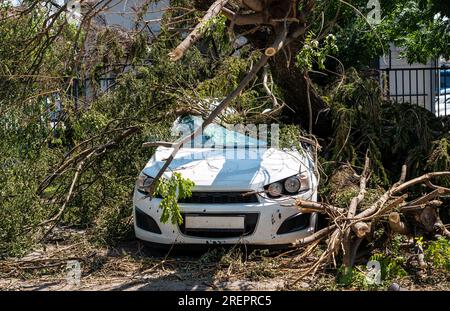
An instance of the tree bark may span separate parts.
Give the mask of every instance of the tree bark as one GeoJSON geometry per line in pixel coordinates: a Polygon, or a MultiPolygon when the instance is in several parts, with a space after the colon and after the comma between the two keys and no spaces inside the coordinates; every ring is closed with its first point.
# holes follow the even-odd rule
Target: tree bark
{"type": "Polygon", "coordinates": [[[400,214],[397,212],[392,212],[389,216],[389,224],[391,229],[395,232],[403,235],[407,235],[409,234],[409,230],[407,226],[404,222],[401,221],[400,214]]]}
{"type": "MultiPolygon", "coordinates": [[[[360,178],[359,192],[358,195],[351,200],[348,211],[347,216],[348,219],[352,219],[355,215],[357,210],[358,205],[363,201],[366,191],[366,186],[369,172],[369,168],[370,162],[367,151],[366,155],[364,168],[360,178]]],[[[350,268],[352,265],[352,237],[351,233],[352,229],[350,227],[345,230],[343,238],[343,242],[344,254],[343,263],[345,267],[350,268]]],[[[358,237],[360,240],[361,238],[359,235],[358,237]]]]}
{"type": "Polygon", "coordinates": [[[216,0],[210,7],[205,15],[202,19],[200,23],[198,23],[192,32],[176,47],[173,51],[169,53],[169,56],[172,61],[176,61],[182,58],[187,50],[200,38],[201,38],[205,30],[207,22],[219,14],[224,6],[228,3],[228,0],[216,0]]]}
{"type": "MultiPolygon", "coordinates": [[[[281,118],[284,123],[293,124],[298,124],[307,129],[309,125],[310,115],[307,97],[307,82],[304,75],[296,66],[294,57],[297,53],[302,44],[299,40],[285,48],[286,53],[279,53],[272,58],[269,63],[271,71],[273,75],[274,81],[281,90],[283,95],[283,98],[287,106],[284,111],[281,118]]],[[[320,137],[330,137],[332,133],[332,123],[331,116],[326,113],[327,106],[316,92],[312,89],[310,93],[312,116],[313,121],[312,126],[313,134],[320,137]]]]}

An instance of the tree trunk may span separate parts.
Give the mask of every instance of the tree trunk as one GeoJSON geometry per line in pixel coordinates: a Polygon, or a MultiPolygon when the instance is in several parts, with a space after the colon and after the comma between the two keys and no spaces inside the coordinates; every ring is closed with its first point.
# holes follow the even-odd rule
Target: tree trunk
{"type": "Polygon", "coordinates": [[[393,231],[403,235],[405,235],[409,234],[409,230],[404,222],[401,221],[400,214],[397,212],[392,212],[389,216],[389,224],[391,228],[393,231]]]}
{"type": "MultiPolygon", "coordinates": [[[[294,57],[298,49],[293,50],[292,46],[299,46],[299,42],[295,42],[284,50],[289,51],[290,55],[286,52],[279,53],[269,61],[274,80],[278,87],[282,89],[284,99],[288,107],[285,108],[282,115],[282,121],[288,123],[295,124],[299,124],[305,129],[309,128],[309,106],[307,98],[307,83],[303,73],[296,67],[294,57]]],[[[323,112],[326,107],[322,99],[312,90],[310,94],[311,99],[312,117],[313,122],[312,127],[314,134],[320,137],[329,137],[332,131],[331,120],[330,116],[323,112]]]]}

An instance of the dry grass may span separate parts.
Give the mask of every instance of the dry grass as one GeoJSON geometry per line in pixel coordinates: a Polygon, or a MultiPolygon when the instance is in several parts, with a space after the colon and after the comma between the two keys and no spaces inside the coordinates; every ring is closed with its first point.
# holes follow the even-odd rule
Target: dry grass
{"type": "MultiPolygon", "coordinates": [[[[251,251],[244,248],[213,249],[203,253],[171,253],[145,248],[137,241],[126,242],[115,248],[98,247],[85,240],[82,233],[73,233],[65,237],[64,241],[50,242],[21,259],[11,258],[0,262],[0,290],[185,290],[338,290],[356,290],[361,288],[357,283],[347,287],[337,286],[336,281],[336,270],[318,269],[315,275],[309,276],[293,286],[294,281],[320,254],[320,247],[310,251],[308,249],[272,252],[259,250],[251,251]],[[80,261],[82,272],[80,285],[72,285],[67,282],[67,263],[70,259],[80,261]]],[[[450,290],[450,277],[448,273],[432,271],[424,277],[408,276],[395,280],[400,286],[412,290],[450,290]]],[[[387,286],[383,285],[376,290],[386,290],[387,286]]]]}

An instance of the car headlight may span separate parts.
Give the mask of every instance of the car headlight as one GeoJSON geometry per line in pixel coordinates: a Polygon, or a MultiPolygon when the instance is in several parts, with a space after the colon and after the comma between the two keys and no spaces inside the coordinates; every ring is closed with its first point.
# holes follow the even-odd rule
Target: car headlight
{"type": "Polygon", "coordinates": [[[288,193],[295,193],[299,191],[301,186],[300,180],[298,176],[293,176],[295,177],[291,177],[285,180],[284,185],[285,188],[288,193]]]}
{"type": "Polygon", "coordinates": [[[300,192],[307,192],[310,188],[310,184],[308,175],[304,174],[298,174],[298,175],[290,177],[280,181],[275,182],[264,187],[269,197],[276,198],[282,196],[283,194],[288,195],[292,195],[296,194],[300,192]]]}
{"type": "Polygon", "coordinates": [[[136,189],[142,193],[148,194],[150,191],[150,187],[154,180],[155,179],[151,177],[146,175],[140,175],[137,180],[136,183],[136,189]]]}
{"type": "Polygon", "coordinates": [[[280,182],[277,182],[270,184],[267,189],[268,193],[271,197],[278,197],[282,195],[283,191],[283,186],[280,182]]]}

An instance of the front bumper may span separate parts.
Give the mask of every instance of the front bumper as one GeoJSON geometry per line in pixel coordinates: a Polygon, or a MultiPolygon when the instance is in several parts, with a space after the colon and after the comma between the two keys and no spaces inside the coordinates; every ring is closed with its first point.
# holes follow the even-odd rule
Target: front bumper
{"type": "Polygon", "coordinates": [[[317,220],[317,215],[313,214],[308,215],[309,220],[306,226],[300,230],[290,233],[278,234],[280,228],[287,220],[291,219],[300,213],[297,208],[293,206],[286,206],[286,201],[281,202],[274,200],[261,200],[265,202],[242,204],[244,203],[222,204],[192,204],[180,203],[180,210],[183,215],[193,214],[198,215],[218,215],[222,216],[251,215],[249,218],[249,227],[254,221],[256,215],[256,222],[253,228],[246,233],[239,236],[227,237],[225,233],[224,236],[211,235],[197,236],[185,231],[183,226],[174,225],[170,223],[162,224],[159,219],[162,211],[159,207],[161,199],[155,198],[151,199],[135,190],[133,202],[134,202],[134,227],[137,238],[148,242],[165,245],[180,244],[235,244],[239,243],[251,245],[265,245],[269,246],[284,245],[289,245],[297,240],[310,235],[314,232],[317,220]],[[151,217],[158,226],[158,232],[152,232],[143,229],[137,224],[136,217],[136,212],[143,213],[151,217]]]}

